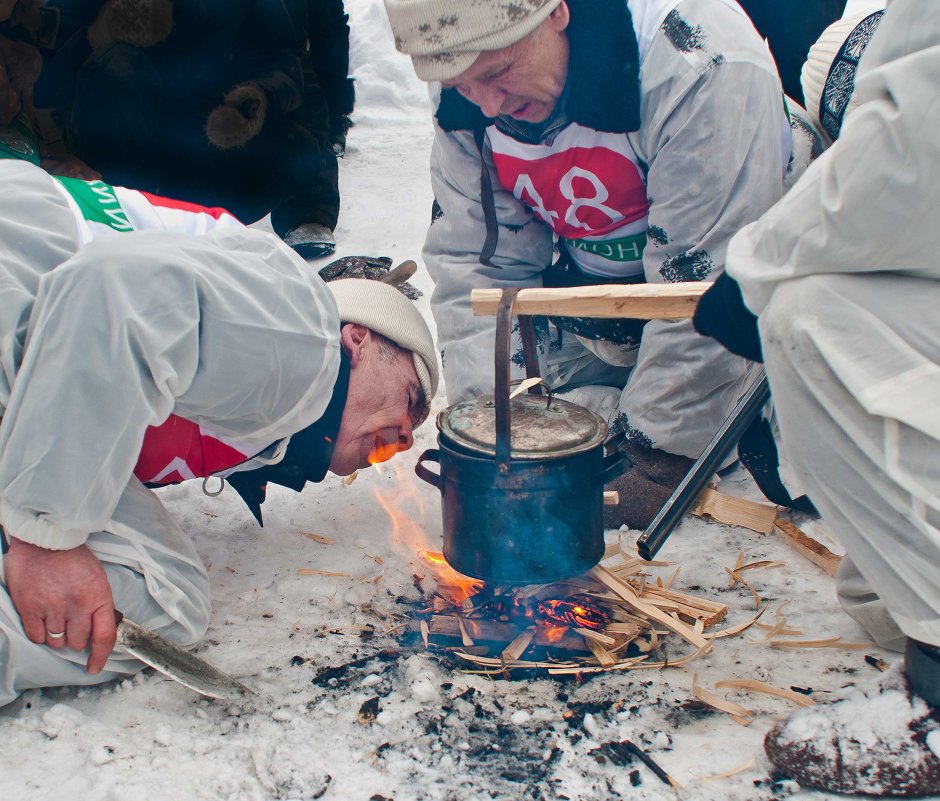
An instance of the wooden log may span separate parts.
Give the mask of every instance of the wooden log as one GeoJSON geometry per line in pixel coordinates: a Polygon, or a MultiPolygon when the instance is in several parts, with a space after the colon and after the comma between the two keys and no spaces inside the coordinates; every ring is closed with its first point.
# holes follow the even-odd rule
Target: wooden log
{"type": "Polygon", "coordinates": [[[834,577],[841,561],[841,557],[833,553],[823,545],[806,534],[796,526],[779,517],[774,524],[774,529],[791,547],[810,561],[823,569],[834,577]]]}
{"type": "MultiPolygon", "coordinates": [[[[565,288],[528,288],[520,290],[513,304],[513,313],[521,315],[543,315],[602,318],[667,319],[687,319],[693,315],[699,299],[710,286],[711,282],[682,282],[667,284],[623,284],[565,288]]],[[[471,291],[471,300],[474,316],[495,316],[503,291],[497,289],[475,289],[471,291]]]]}
{"type": "Polygon", "coordinates": [[[693,515],[710,518],[722,524],[744,527],[759,533],[768,534],[772,532],[777,518],[777,506],[735,497],[720,492],[708,486],[701,494],[690,511],[693,515]]]}
{"type": "MultiPolygon", "coordinates": [[[[511,643],[520,633],[519,627],[514,624],[488,620],[467,618],[462,620],[464,630],[474,642],[511,643]]],[[[449,615],[435,615],[430,618],[428,629],[431,637],[438,636],[462,640],[461,621],[458,617],[449,615]]],[[[547,646],[564,650],[585,651],[584,642],[582,638],[567,630],[558,641],[550,641],[545,628],[540,626],[537,630],[533,641],[540,646],[547,646]]]]}

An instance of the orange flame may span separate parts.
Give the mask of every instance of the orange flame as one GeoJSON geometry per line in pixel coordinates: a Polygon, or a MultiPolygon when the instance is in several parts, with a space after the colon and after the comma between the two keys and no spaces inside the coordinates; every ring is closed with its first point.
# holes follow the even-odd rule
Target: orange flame
{"type": "Polygon", "coordinates": [[[394,478],[394,490],[376,488],[374,492],[376,499],[391,520],[393,541],[411,557],[416,555],[423,566],[431,572],[440,592],[456,603],[462,602],[480,587],[480,582],[457,572],[447,563],[442,553],[431,546],[427,532],[416,522],[426,518],[426,505],[417,489],[418,485],[416,477],[397,464],[391,464],[386,468],[378,469],[391,471],[394,478]],[[414,513],[407,512],[405,507],[417,507],[414,513]]]}
{"type": "Polygon", "coordinates": [[[554,644],[560,641],[568,630],[568,627],[548,624],[545,624],[542,629],[542,635],[548,644],[554,644]]]}
{"type": "Polygon", "coordinates": [[[385,462],[389,460],[398,453],[398,443],[382,443],[377,441],[376,446],[367,458],[370,465],[374,465],[385,462]]]}

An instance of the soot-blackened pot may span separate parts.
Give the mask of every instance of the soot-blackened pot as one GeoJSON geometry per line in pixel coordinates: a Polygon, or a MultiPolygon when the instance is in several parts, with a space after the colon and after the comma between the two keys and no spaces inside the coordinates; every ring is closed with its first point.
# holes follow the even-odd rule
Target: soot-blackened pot
{"type": "Polygon", "coordinates": [[[605,457],[606,423],[589,409],[549,396],[523,395],[503,402],[511,419],[510,449],[497,433],[497,401],[492,395],[450,406],[437,417],[439,448],[424,451],[415,467],[418,475],[441,490],[445,559],[457,571],[489,582],[519,584],[546,583],[578,575],[598,563],[604,553],[603,486],[623,470],[625,457],[618,453],[605,457]],[[440,473],[429,471],[424,462],[439,462],[440,473]]]}
{"type": "MultiPolygon", "coordinates": [[[[517,584],[546,583],[577,575],[596,565],[604,553],[603,487],[630,464],[626,457],[611,447],[611,455],[605,455],[606,422],[585,407],[540,394],[538,386],[529,386],[530,395],[510,396],[510,338],[513,302],[518,290],[504,288],[497,315],[495,351],[495,394],[457,403],[437,415],[439,449],[425,450],[415,468],[418,475],[442,491],[443,554],[453,569],[488,582],[517,584]],[[435,474],[424,465],[428,461],[439,462],[440,472],[435,474]]],[[[540,385],[534,332],[531,317],[518,318],[528,376],[540,385]]]]}

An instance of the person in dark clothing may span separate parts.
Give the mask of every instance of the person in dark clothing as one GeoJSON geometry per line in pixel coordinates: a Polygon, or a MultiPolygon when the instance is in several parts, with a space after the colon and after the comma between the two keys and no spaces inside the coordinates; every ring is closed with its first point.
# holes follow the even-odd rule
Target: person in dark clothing
{"type": "Polygon", "coordinates": [[[827,26],[842,16],[847,0],[739,0],[739,4],[746,12],[762,37],[766,39],[776,62],[785,94],[802,105],[806,105],[800,80],[800,73],[810,48],[827,26]]]}
{"type": "Polygon", "coordinates": [[[69,150],[103,175],[105,180],[206,205],[224,207],[248,224],[270,213],[273,230],[305,258],[327,255],[336,248],[333,236],[340,205],[336,142],[344,143],[355,96],[348,71],[349,26],[341,0],[240,0],[223,3],[203,0],[110,0],[103,4],[85,4],[84,20],[72,4],[68,38],[59,44],[40,78],[38,104],[53,107],[69,150]]]}

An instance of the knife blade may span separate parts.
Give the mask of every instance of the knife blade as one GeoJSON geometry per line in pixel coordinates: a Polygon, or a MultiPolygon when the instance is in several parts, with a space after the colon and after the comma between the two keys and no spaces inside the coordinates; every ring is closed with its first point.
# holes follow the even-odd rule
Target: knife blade
{"type": "Polygon", "coordinates": [[[256,694],[236,679],[166,639],[124,617],[120,612],[115,612],[118,618],[117,631],[117,645],[136,658],[175,681],[202,695],[225,700],[238,700],[256,694]]]}

